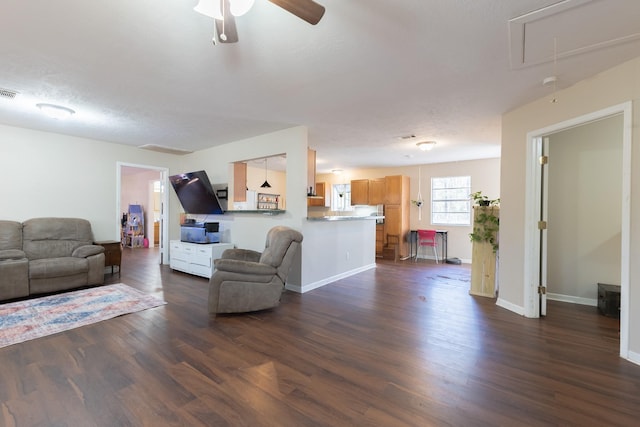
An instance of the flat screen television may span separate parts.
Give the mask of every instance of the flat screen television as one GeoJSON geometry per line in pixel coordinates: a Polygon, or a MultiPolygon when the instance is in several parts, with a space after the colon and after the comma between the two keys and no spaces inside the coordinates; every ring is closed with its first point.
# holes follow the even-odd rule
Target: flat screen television
{"type": "Polygon", "coordinates": [[[174,175],[168,177],[182,206],[186,213],[193,214],[223,214],[224,210],[213,188],[205,171],[198,171],[174,175]]]}

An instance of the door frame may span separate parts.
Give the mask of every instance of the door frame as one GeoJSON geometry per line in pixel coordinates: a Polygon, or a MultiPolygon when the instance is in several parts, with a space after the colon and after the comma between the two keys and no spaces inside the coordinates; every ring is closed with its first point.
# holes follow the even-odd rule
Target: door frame
{"type": "Polygon", "coordinates": [[[628,360],[629,355],[629,293],[630,261],[630,207],[631,173],[632,117],[632,101],[616,105],[527,133],[526,162],[525,224],[524,247],[524,313],[526,317],[540,318],[540,308],[538,296],[538,287],[540,283],[540,235],[538,227],[538,221],[542,199],[541,178],[541,168],[539,162],[542,138],[547,135],[582,125],[594,121],[618,114],[623,114],[622,169],[621,267],[620,343],[620,356],[628,360]]]}
{"type": "Polygon", "coordinates": [[[168,232],[169,216],[168,202],[169,168],[154,166],[122,162],[118,161],[116,164],[116,229],[119,236],[121,233],[121,227],[120,223],[122,210],[121,203],[122,179],[121,181],[122,171],[122,167],[131,167],[159,172],[162,189],[161,198],[161,211],[160,215],[161,227],[161,240],[159,246],[160,264],[169,264],[169,255],[168,251],[169,243],[169,230],[168,232]]]}

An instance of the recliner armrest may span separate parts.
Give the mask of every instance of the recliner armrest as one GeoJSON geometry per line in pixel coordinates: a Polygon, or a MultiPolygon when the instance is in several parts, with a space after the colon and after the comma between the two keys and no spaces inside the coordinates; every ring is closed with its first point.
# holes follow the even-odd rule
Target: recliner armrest
{"type": "Polygon", "coordinates": [[[222,254],[221,259],[231,259],[243,261],[258,262],[261,256],[261,252],[258,252],[253,250],[245,249],[234,248],[225,250],[222,254]]]}
{"type": "Polygon", "coordinates": [[[72,253],[72,257],[85,258],[94,255],[96,255],[104,252],[104,247],[99,245],[84,245],[75,249],[72,253]]]}
{"type": "Polygon", "coordinates": [[[269,265],[255,262],[245,261],[233,259],[216,259],[214,262],[215,269],[221,271],[245,274],[262,275],[274,275],[277,271],[275,268],[269,265]]]}
{"type": "Polygon", "coordinates": [[[6,249],[4,250],[0,250],[0,261],[5,260],[19,260],[27,257],[24,251],[17,249],[6,249]]]}

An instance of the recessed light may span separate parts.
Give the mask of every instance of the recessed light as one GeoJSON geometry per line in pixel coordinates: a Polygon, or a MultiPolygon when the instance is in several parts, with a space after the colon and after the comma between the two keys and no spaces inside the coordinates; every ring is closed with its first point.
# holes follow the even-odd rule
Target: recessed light
{"type": "Polygon", "coordinates": [[[43,103],[39,103],[35,105],[46,115],[51,118],[63,120],[68,118],[76,112],[71,109],[66,107],[53,104],[43,103]]]}

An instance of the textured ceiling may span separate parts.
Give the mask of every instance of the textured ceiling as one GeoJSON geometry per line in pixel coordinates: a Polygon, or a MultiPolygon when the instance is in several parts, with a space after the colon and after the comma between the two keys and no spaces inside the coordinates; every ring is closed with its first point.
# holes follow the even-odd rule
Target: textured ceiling
{"type": "Polygon", "coordinates": [[[559,89],[640,55],[640,0],[455,0],[316,0],[327,8],[321,23],[313,27],[265,0],[257,0],[253,10],[236,20],[240,41],[236,44],[212,46],[213,20],[192,11],[197,0],[113,0],[102,2],[79,0],[3,0],[3,24],[0,28],[0,87],[20,92],[15,99],[0,98],[0,123],[139,146],[145,144],[196,150],[297,125],[308,125],[310,147],[317,150],[319,173],[338,168],[398,166],[499,156],[501,114],[531,100],[550,95],[541,80],[557,71],[559,89]],[[43,117],[34,106],[38,101],[66,105],[78,113],[64,123],[43,117]],[[420,152],[414,144],[421,140],[437,140],[437,146],[431,152],[420,152]],[[403,140],[398,137],[415,134],[416,140],[403,140]]]}

